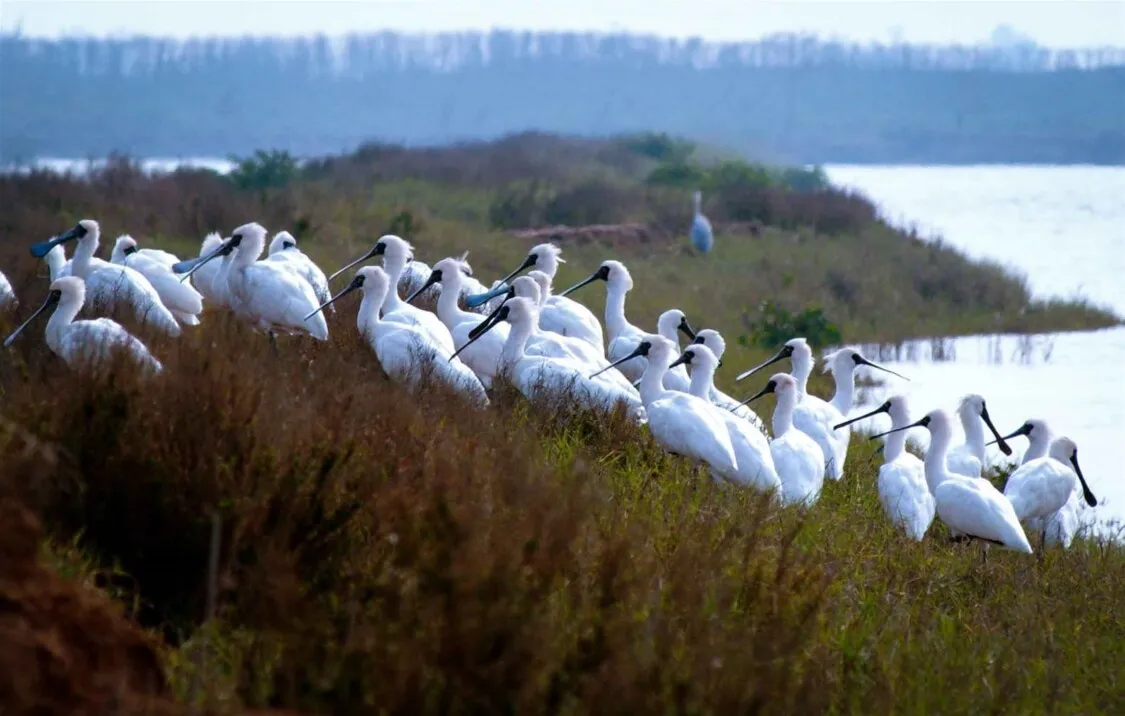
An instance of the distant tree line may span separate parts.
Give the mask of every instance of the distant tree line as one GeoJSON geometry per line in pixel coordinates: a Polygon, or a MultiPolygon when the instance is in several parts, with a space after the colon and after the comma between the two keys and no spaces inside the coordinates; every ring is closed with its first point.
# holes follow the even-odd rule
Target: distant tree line
{"type": "Polygon", "coordinates": [[[1125,162],[1125,48],[1051,50],[1033,45],[979,46],[855,45],[784,34],[755,42],[719,43],[629,35],[499,32],[419,36],[386,32],[337,38],[202,38],[183,41],[158,38],[40,40],[10,34],[0,37],[0,158],[10,161],[40,156],[102,156],[113,150],[152,156],[244,154],[264,145],[306,155],[339,152],[373,139],[418,145],[492,137],[526,129],[604,135],[653,129],[749,152],[765,158],[815,162],[1125,162]]]}

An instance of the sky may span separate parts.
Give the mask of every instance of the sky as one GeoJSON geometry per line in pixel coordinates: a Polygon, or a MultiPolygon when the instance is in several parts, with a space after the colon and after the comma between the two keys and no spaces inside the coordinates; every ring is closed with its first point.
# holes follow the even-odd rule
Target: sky
{"type": "Polygon", "coordinates": [[[1004,24],[1048,47],[1125,46],[1125,0],[876,0],[423,0],[0,0],[0,29],[42,37],[79,34],[106,35],[148,34],[165,36],[339,34],[387,29],[421,32],[500,28],[547,30],[629,31],[667,36],[698,36],[713,40],[747,40],[778,32],[805,32],[860,41],[901,41],[923,43],[975,43],[988,41],[994,29],[1004,24]]]}

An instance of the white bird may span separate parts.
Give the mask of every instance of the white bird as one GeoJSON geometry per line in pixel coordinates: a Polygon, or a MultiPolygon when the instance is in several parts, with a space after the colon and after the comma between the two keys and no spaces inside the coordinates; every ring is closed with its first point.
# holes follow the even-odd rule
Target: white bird
{"type": "Polygon", "coordinates": [[[461,309],[458,301],[467,272],[471,270],[465,258],[448,257],[435,263],[426,281],[416,287],[406,300],[408,304],[427,293],[432,285],[442,287],[437,299],[436,313],[439,319],[448,330],[461,359],[473,372],[486,388],[491,388],[493,379],[501,367],[501,355],[509,334],[508,324],[498,325],[470,345],[470,332],[486,319],[483,315],[461,309]]]}
{"type": "MultiPolygon", "coordinates": [[[[605,340],[601,325],[595,315],[583,305],[567,297],[578,285],[559,295],[553,295],[548,284],[540,314],[540,326],[543,330],[558,333],[585,341],[604,354],[606,349],[605,340]]],[[[499,281],[498,285],[505,283],[527,269],[535,269],[541,271],[553,282],[557,274],[559,263],[566,263],[561,257],[561,249],[554,244],[544,243],[533,247],[519,267],[499,281]]]]}
{"type": "Polygon", "coordinates": [[[738,482],[738,462],[731,436],[721,411],[707,401],[684,392],[668,390],[664,384],[664,377],[676,357],[676,349],[670,341],[658,335],[645,334],[631,353],[621,357],[617,363],[623,363],[637,357],[646,357],[645,369],[640,382],[640,393],[645,409],[649,427],[656,441],[667,451],[708,465],[714,475],[738,482]]]}
{"type": "MultiPolygon", "coordinates": [[[[266,229],[259,224],[252,222],[239,227],[220,246],[205,257],[185,261],[177,265],[176,272],[189,276],[202,266],[225,254],[234,254],[229,262],[225,284],[229,293],[230,306],[235,315],[258,329],[268,333],[272,343],[276,331],[305,333],[319,340],[328,340],[328,328],[323,313],[317,310],[320,305],[311,286],[294,271],[278,262],[256,260],[265,247],[266,229]]],[[[222,274],[217,274],[216,281],[221,280],[222,274]]]]}
{"type": "Polygon", "coordinates": [[[508,372],[513,383],[525,396],[534,399],[541,389],[554,394],[570,394],[573,400],[588,407],[611,410],[623,403],[629,413],[639,421],[644,419],[644,411],[640,398],[608,383],[592,379],[585,375],[582,364],[575,361],[527,354],[525,347],[534,327],[538,325],[538,307],[531,298],[512,298],[503,305],[489,318],[470,332],[470,345],[505,320],[512,326],[502,352],[501,362],[503,370],[508,372]]]}
{"type": "Polygon", "coordinates": [[[435,314],[418,308],[403,301],[398,293],[399,280],[408,264],[413,261],[413,250],[410,244],[400,237],[388,234],[379,238],[373,248],[364,255],[341,268],[329,277],[329,281],[353,266],[376,256],[382,256],[384,269],[392,282],[392,288],[388,290],[382,310],[385,318],[391,318],[391,314],[399,314],[398,320],[408,319],[428,334],[435,343],[451,353],[455,350],[454,342],[449,330],[435,314]]]}
{"type": "Polygon", "coordinates": [[[182,280],[173,273],[171,267],[160,258],[156,258],[137,249],[137,243],[131,236],[123,235],[116,240],[110,263],[127,266],[140,272],[152,285],[157,292],[161,301],[177,320],[186,325],[199,325],[199,315],[203,310],[203,297],[191,284],[189,280],[182,280]]]}
{"type": "MultiPolygon", "coordinates": [[[[541,325],[532,327],[532,333],[527,344],[528,354],[564,359],[581,364],[583,372],[597,371],[593,379],[609,383],[639,399],[639,395],[633,383],[626,379],[618,370],[610,368],[609,362],[602,353],[587,342],[572,336],[565,336],[560,333],[542,330],[541,325]]],[[[542,306],[542,280],[547,277],[541,271],[531,271],[525,276],[516,277],[507,285],[507,290],[499,294],[501,304],[514,297],[527,298],[535,302],[538,307],[542,306]]]]}
{"type": "MultiPolygon", "coordinates": [[[[712,385],[710,399],[712,403],[731,412],[735,415],[749,421],[761,431],[765,433],[765,425],[758,415],[750,408],[712,385]]],[[[726,341],[716,329],[702,329],[697,331],[693,344],[705,345],[716,356],[718,368],[722,366],[722,358],[726,350],[726,341]]]]}
{"type": "Polygon", "coordinates": [[[987,480],[950,472],[946,460],[952,438],[952,420],[945,411],[939,409],[930,412],[917,422],[873,436],[873,439],[917,427],[924,427],[929,430],[931,438],[924,462],[928,483],[937,485],[934,494],[937,515],[947,526],[956,540],[965,536],[1003,545],[1011,549],[1031,554],[1032,550],[1011,502],[987,480]]]}
{"type": "MultiPolygon", "coordinates": [[[[433,269],[424,262],[413,258],[406,264],[398,285],[404,296],[421,296],[432,302],[436,301],[442,289],[440,283],[430,281],[433,269]]],[[[483,301],[471,300],[474,295],[479,296],[487,291],[483,284],[472,275],[470,267],[466,269],[470,272],[465,274],[461,282],[461,287],[456,297],[466,297],[466,306],[470,312],[483,316],[492,309],[483,301]]],[[[464,266],[468,267],[467,260],[468,251],[461,258],[467,262],[464,266]]],[[[497,281],[492,288],[494,288],[501,282],[497,281]]]]}
{"type": "Polygon", "coordinates": [[[114,306],[123,303],[130,307],[138,321],[172,336],[181,335],[181,327],[167,307],[163,304],[157,291],[141,273],[129,267],[116,265],[94,257],[99,244],[100,228],[97,222],[89,219],[79,222],[66,232],[47,241],[34,244],[30,249],[33,256],[58,262],[48,257],[52,250],[71,240],[79,240],[70,263],[58,267],[58,275],[74,275],[85,281],[85,300],[94,305],[114,306]]]}
{"type": "MultiPolygon", "coordinates": [[[[191,279],[195,287],[207,302],[212,303],[225,308],[229,308],[229,301],[226,297],[225,280],[221,287],[216,285],[215,278],[221,267],[222,263],[209,263],[198,268],[191,279]]],[[[218,248],[223,240],[220,234],[216,232],[211,232],[202,241],[199,253],[199,258],[203,258],[218,248]]],[[[228,259],[224,255],[224,260],[228,259]]]]}
{"type": "Polygon", "coordinates": [[[162,366],[141,341],[127,332],[122,326],[109,319],[75,320],[85,300],[85,283],[77,275],[55,279],[50,286],[50,292],[44,303],[5,340],[4,347],[10,346],[17,336],[39,315],[53,306],[57,306],[47,323],[45,335],[49,348],[73,369],[100,368],[117,353],[124,352],[143,369],[158,372],[162,371],[162,366]]]}
{"type": "MultiPolygon", "coordinates": [[[[886,437],[883,451],[884,461],[878,471],[877,491],[882,507],[889,520],[916,541],[922,540],[934,518],[936,507],[934,496],[927,481],[923,462],[905,450],[906,432],[896,432],[886,437]]],[[[876,409],[835,426],[837,429],[883,413],[890,415],[892,428],[905,428],[910,422],[905,396],[896,395],[890,397],[876,409]]]]}
{"type": "MultiPolygon", "coordinates": [[[[320,302],[327,302],[331,297],[326,276],[322,270],[305,254],[297,246],[296,239],[287,231],[281,231],[275,235],[268,248],[268,260],[286,263],[308,283],[320,302]]],[[[333,305],[330,310],[336,311],[333,305]]]]}
{"type": "Polygon", "coordinates": [[[65,253],[62,244],[52,247],[43,258],[48,267],[50,280],[54,281],[55,279],[71,275],[71,262],[66,259],[65,253]]]}
{"type": "MultiPolygon", "coordinates": [[[[1065,548],[1069,548],[1078,530],[1080,522],[1081,499],[1077,490],[1073,490],[1064,505],[1055,513],[1044,518],[1034,518],[1025,520],[1025,530],[1040,532],[1044,539],[1044,545],[1051,546],[1061,545],[1065,548]]],[[[1046,456],[1054,436],[1045,420],[1029,419],[1014,432],[1003,437],[1006,441],[1018,436],[1026,436],[1029,441],[1028,447],[1021,457],[1021,465],[1046,456]]],[[[988,445],[997,441],[993,440],[988,445]]]]}
{"type": "MultiPolygon", "coordinates": [[[[723,408],[716,406],[726,425],[736,457],[737,468],[733,478],[738,483],[763,492],[776,491],[781,498],[782,485],[776,470],[769,443],[764,434],[748,421],[723,408]]],[[[713,376],[718,364],[718,359],[710,349],[700,343],[688,346],[672,364],[690,366],[691,370],[690,394],[710,403],[710,395],[713,388],[713,376]]]]}
{"type": "Polygon", "coordinates": [[[8,308],[18,305],[18,301],[13,289],[8,279],[4,273],[0,271],[0,308],[8,308]]]}
{"type": "MultiPolygon", "coordinates": [[[[591,276],[566,290],[560,295],[565,296],[590,283],[599,280],[607,282],[607,293],[605,317],[609,343],[607,357],[630,382],[637,383],[645,372],[646,365],[644,357],[634,357],[626,361],[620,359],[631,354],[647,333],[628,321],[624,311],[626,293],[635,285],[625,265],[615,260],[606,260],[591,276]]],[[[658,324],[658,333],[673,342],[674,347],[678,349],[675,332],[678,327],[687,332],[691,330],[680,311],[673,309],[662,314],[658,324]]],[[[664,375],[665,387],[687,393],[690,382],[685,373],[667,372],[664,375]]],[[[690,338],[694,339],[694,332],[689,332],[690,338]]]]}
{"type": "Polygon", "coordinates": [[[181,260],[172,253],[158,249],[146,248],[140,249],[134,240],[131,245],[122,244],[121,239],[129,236],[124,234],[115,243],[111,256],[111,263],[122,265],[130,265],[123,259],[127,256],[142,257],[146,260],[158,263],[170,270],[172,266],[181,260]]]}
{"type": "Polygon", "coordinates": [[[392,290],[392,279],[382,268],[374,266],[360,268],[349,285],[317,310],[322,311],[329,303],[334,303],[355,290],[362,290],[363,296],[357,316],[357,327],[371,346],[384,370],[393,380],[415,387],[421,383],[427,375],[431,375],[485,406],[489,403],[484,387],[471,370],[433,339],[422,327],[407,321],[385,320],[379,317],[387,295],[392,290]]]}
{"type": "Polygon", "coordinates": [[[787,341],[777,354],[758,366],[744,372],[735,379],[739,381],[776,362],[790,357],[792,366],[791,374],[797,382],[800,398],[793,417],[794,426],[814,439],[824,452],[827,476],[837,480],[842,478],[851,431],[834,431],[833,426],[843,421],[853,402],[854,390],[854,369],[863,364],[898,376],[899,374],[869,361],[854,349],[844,348],[828,356],[826,369],[832,372],[836,382],[836,392],[831,403],[807,393],[807,383],[814,364],[812,352],[805,339],[800,337],[787,341]]]}
{"type": "Polygon", "coordinates": [[[793,417],[802,400],[799,384],[793,376],[783,373],[773,375],[763,389],[746,401],[751,402],[768,393],[776,393],[777,400],[772,420],[774,435],[770,448],[776,470],[782,485],[782,495],[785,503],[811,505],[817,501],[822,490],[825,474],[824,456],[818,444],[808,435],[794,426],[793,417]]]}
{"type": "Polygon", "coordinates": [[[1011,455],[1012,450],[999,434],[991,420],[983,397],[977,394],[969,394],[962,399],[957,412],[965,435],[966,441],[949,452],[948,465],[950,471],[971,477],[981,477],[985,462],[985,438],[981,420],[989,428],[1004,455],[1011,455]]]}
{"type": "MultiPolygon", "coordinates": [[[[835,384],[835,392],[829,404],[842,419],[848,415],[854,405],[855,383],[855,371],[862,366],[877,369],[907,380],[904,376],[872,362],[864,357],[858,350],[845,346],[825,356],[825,365],[824,372],[830,372],[833,376],[835,384]]],[[[835,436],[836,458],[834,463],[838,468],[839,475],[843,474],[850,438],[850,428],[832,429],[835,436]]],[[[829,427],[834,428],[836,424],[832,423],[829,427]]]]}
{"type": "Polygon", "coordinates": [[[1043,530],[1047,521],[1056,517],[1054,541],[1068,547],[1077,529],[1077,511],[1064,510],[1072,499],[1077,502],[1076,489],[1080,484],[1085,502],[1089,507],[1096,507],[1097,501],[1085,479],[1078,462],[1076,444],[1069,437],[1058,437],[1051,441],[1047,456],[1032,459],[1025,462],[1010,475],[1003,491],[1010,500],[1019,518],[1042,532],[1044,544],[1049,533],[1043,530]]]}

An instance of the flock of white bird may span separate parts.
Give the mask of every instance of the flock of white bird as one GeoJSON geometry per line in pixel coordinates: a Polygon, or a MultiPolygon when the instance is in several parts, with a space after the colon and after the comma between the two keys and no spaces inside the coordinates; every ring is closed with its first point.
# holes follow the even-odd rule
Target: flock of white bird
{"type": "MultiPolygon", "coordinates": [[[[198,257],[184,261],[164,251],[140,248],[129,235],[117,239],[109,263],[94,257],[101,233],[97,221],[83,220],[66,232],[31,247],[31,254],[47,262],[51,279],[48,299],[4,341],[7,347],[39,315],[55,306],[45,331],[47,346],[72,367],[122,351],[156,374],[164,368],[141,341],[111,319],[75,320],[82,308],[130,308],[139,321],[173,337],[199,322],[205,300],[268,333],[276,349],[275,333],[299,333],[327,341],[326,312],[352,291],[362,293],[356,323],[390,378],[411,385],[427,378],[443,380],[483,406],[495,378],[503,372],[529,398],[544,390],[598,409],[623,405],[633,419],[647,426],[663,449],[703,464],[719,484],[734,484],[773,494],[784,504],[817,502],[825,479],[842,479],[852,424],[887,412],[893,429],[872,437],[886,437],[876,487],[887,518],[909,538],[921,541],[936,515],[957,539],[977,539],[1031,554],[1027,533],[1040,533],[1041,543],[1069,546],[1079,527],[1081,503],[1097,505],[1079,466],[1075,442],[1053,435],[1044,421],[1030,420],[1009,436],[999,436],[981,395],[965,396],[957,413],[967,440],[953,447],[952,416],[938,409],[911,423],[905,397],[893,396],[873,411],[847,420],[855,399],[855,371],[863,365],[899,375],[872,362],[851,347],[826,355],[824,371],[833,375],[837,390],[829,402],[808,393],[806,386],[816,360],[804,338],[792,338],[771,359],[738,375],[737,382],[787,358],[792,372],[773,374],[759,392],[741,403],[715,387],[714,376],[725,351],[725,341],[716,329],[694,331],[681,310],[661,313],[651,334],[628,321],[624,302],[634,283],[624,263],[608,259],[589,277],[557,295],[551,291],[562,253],[553,243],[534,246],[520,266],[487,289],[473,277],[464,256],[441,259],[431,267],[414,259],[411,244],[393,234],[380,237],[372,249],[328,278],[285,231],[275,235],[263,260],[268,231],[256,222],[243,225],[226,238],[214,233],[205,238],[198,257]],[[1030,446],[1002,492],[983,476],[987,427],[1006,456],[1012,453],[1005,440],[1026,435],[1030,446]],[[587,308],[567,296],[598,281],[606,283],[605,327],[587,308]],[[932,437],[923,462],[905,449],[905,430],[925,427],[932,437]],[[771,438],[748,404],[768,393],[776,394],[771,438]],[[359,267],[345,288],[332,296],[329,283],[353,266],[380,257],[383,265],[359,267]],[[437,296],[435,313],[412,305],[419,295],[437,296]],[[62,245],[78,242],[68,261],[62,245]],[[681,350],[679,333],[692,342],[681,350]]],[[[0,272],[0,303],[16,301],[8,280],[0,272]]]]}

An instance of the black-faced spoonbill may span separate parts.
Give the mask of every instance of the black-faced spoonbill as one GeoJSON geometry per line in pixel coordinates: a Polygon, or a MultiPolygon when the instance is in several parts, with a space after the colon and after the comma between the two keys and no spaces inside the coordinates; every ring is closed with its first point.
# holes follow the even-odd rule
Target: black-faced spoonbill
{"type": "Polygon", "coordinates": [[[501,361],[502,369],[508,372],[513,383],[526,397],[533,398],[541,389],[553,394],[569,394],[573,400],[588,407],[611,410],[622,402],[636,420],[643,420],[644,410],[639,397],[618,388],[611,384],[588,378],[584,373],[582,364],[577,361],[527,354],[526,344],[538,322],[538,306],[533,299],[516,297],[509,300],[487,319],[470,332],[470,345],[485,335],[501,322],[506,320],[511,326],[509,336],[503,347],[501,361]]]}
{"type": "Polygon", "coordinates": [[[470,345],[470,332],[486,319],[484,315],[464,310],[460,307],[458,299],[463,289],[463,283],[471,269],[465,258],[449,257],[435,263],[427,280],[405,299],[408,304],[425,294],[431,286],[437,285],[441,287],[436,306],[437,315],[450,333],[460,358],[473,372],[486,388],[491,388],[492,381],[501,366],[500,360],[502,351],[509,334],[509,328],[507,324],[497,326],[485,336],[470,345]]]}
{"type": "Polygon", "coordinates": [[[907,380],[904,376],[870,361],[854,348],[844,347],[824,357],[824,372],[830,372],[833,376],[835,384],[835,393],[828,403],[835,412],[828,411],[814,401],[809,401],[809,408],[821,407],[819,415],[822,421],[827,420],[827,424],[834,438],[835,452],[835,459],[832,463],[837,469],[829,469],[827,474],[837,480],[841,476],[845,465],[850,437],[850,428],[837,426],[846,417],[853,407],[855,388],[855,372],[860,366],[865,366],[888,373],[907,380]]]}
{"type": "Polygon", "coordinates": [[[111,254],[111,263],[122,265],[130,265],[123,259],[127,256],[143,257],[143,260],[155,262],[164,266],[170,270],[172,266],[181,260],[172,253],[160,249],[146,248],[139,248],[135,240],[130,244],[122,243],[123,238],[132,238],[127,235],[123,235],[117,239],[111,254]]]}
{"type": "MultiPolygon", "coordinates": [[[[225,281],[221,288],[215,286],[215,277],[221,268],[221,263],[211,262],[197,269],[191,279],[196,289],[203,297],[205,301],[229,309],[229,302],[225,296],[225,281]]],[[[202,240],[198,258],[204,258],[218,248],[224,239],[216,232],[211,232],[202,240]]]]}
{"type": "Polygon", "coordinates": [[[489,403],[484,387],[471,370],[455,357],[418,325],[408,321],[381,319],[380,312],[385,303],[387,293],[396,290],[391,278],[381,267],[361,267],[347,287],[316,310],[321,311],[330,303],[335,303],[353,291],[361,290],[363,295],[357,316],[357,327],[374,351],[383,369],[393,380],[415,387],[429,373],[467,396],[485,405],[489,403]]]}
{"type": "MultiPolygon", "coordinates": [[[[383,267],[392,282],[392,288],[387,291],[385,301],[382,307],[385,318],[389,318],[391,314],[398,314],[409,319],[430,336],[433,341],[451,353],[455,350],[454,342],[449,330],[435,314],[418,308],[403,301],[398,294],[399,280],[407,266],[413,259],[413,250],[410,244],[396,235],[387,234],[379,238],[371,250],[329,276],[329,282],[351,267],[380,255],[383,260],[383,267]]],[[[423,284],[430,274],[428,272],[423,284]]]]}
{"type": "Polygon", "coordinates": [[[663,377],[677,356],[675,348],[670,341],[658,335],[645,334],[631,353],[621,357],[617,362],[622,363],[638,357],[646,358],[645,369],[641,378],[640,393],[648,419],[648,424],[656,441],[668,452],[684,456],[709,466],[716,480],[720,477],[737,482],[738,462],[730,434],[720,410],[706,401],[687,393],[669,390],[664,385],[663,377]]]}
{"type": "MultiPolygon", "coordinates": [[[[577,338],[542,330],[540,325],[533,326],[525,350],[530,355],[539,355],[578,364],[577,368],[584,373],[597,371],[593,379],[609,383],[639,400],[639,395],[634,385],[615,369],[609,370],[609,361],[596,349],[588,343],[577,338]]],[[[501,306],[511,298],[520,297],[532,300],[538,308],[542,306],[541,282],[536,278],[546,276],[538,271],[533,271],[526,275],[512,279],[507,290],[500,295],[502,299],[501,306]]]]}
{"type": "MultiPolygon", "coordinates": [[[[906,434],[902,431],[886,436],[883,450],[884,460],[878,471],[877,492],[884,511],[891,523],[903,530],[907,535],[917,541],[922,540],[935,516],[936,504],[931,488],[927,481],[923,462],[905,450],[906,434]]],[[[874,410],[836,425],[836,429],[885,413],[891,416],[891,428],[904,428],[910,424],[907,402],[904,396],[896,395],[890,397],[874,410]]]]}
{"type": "Polygon", "coordinates": [[[551,286],[557,273],[559,264],[565,262],[561,257],[561,249],[554,244],[544,243],[533,247],[526,256],[524,262],[508,275],[499,281],[500,286],[526,270],[531,269],[542,271],[550,280],[546,288],[540,313],[540,327],[544,330],[579,339],[589,343],[605,356],[605,340],[601,325],[594,314],[583,305],[565,296],[569,291],[559,295],[552,295],[551,286]]]}
{"type": "Polygon", "coordinates": [[[162,302],[157,291],[141,273],[131,268],[110,263],[93,257],[99,243],[100,229],[98,222],[86,219],[79,222],[69,230],[47,241],[32,245],[30,249],[32,256],[45,259],[52,250],[76,239],[78,243],[69,265],[69,274],[83,279],[85,283],[85,300],[93,304],[116,305],[123,302],[129,305],[138,321],[151,326],[171,336],[179,336],[182,329],[172,314],[162,302]]]}
{"type": "Polygon", "coordinates": [[[85,299],[85,285],[80,277],[70,276],[53,280],[47,299],[39,308],[7,337],[3,346],[8,347],[27,326],[42,313],[57,305],[47,324],[45,334],[48,347],[74,369],[97,367],[120,351],[126,352],[142,368],[156,372],[162,371],[162,365],[151,354],[143,343],[114,321],[104,318],[75,321],[85,299]]]}
{"type": "MultiPolygon", "coordinates": [[[[185,276],[189,276],[219,256],[234,256],[230,259],[225,283],[229,293],[230,306],[235,315],[259,329],[268,332],[272,342],[276,331],[305,333],[319,340],[328,340],[328,328],[323,314],[317,310],[320,305],[310,285],[290,268],[276,262],[256,260],[264,249],[266,229],[254,222],[239,227],[219,247],[203,258],[182,262],[176,266],[176,272],[186,271],[185,276]]],[[[222,273],[216,275],[217,281],[222,279],[222,273]]]]}
{"type": "Polygon", "coordinates": [[[1078,485],[1082,487],[1082,497],[1089,507],[1097,507],[1097,501],[1086,481],[1079,465],[1076,444],[1069,438],[1060,436],[1051,441],[1047,455],[1026,461],[1010,475],[1003,491],[1010,500],[1018,517],[1026,523],[1030,529],[1041,531],[1044,545],[1048,542],[1069,547],[1078,528],[1078,485]]]}
{"type": "MultiPolygon", "coordinates": [[[[755,427],[764,432],[765,428],[764,423],[755,412],[713,385],[710,392],[710,399],[713,404],[731,412],[737,416],[750,421],[755,427]]],[[[708,328],[697,331],[693,344],[699,344],[707,346],[715,356],[717,360],[717,367],[723,367],[722,358],[725,353],[726,347],[725,340],[717,330],[708,328]]]]}
{"type": "Polygon", "coordinates": [[[117,238],[111,257],[111,263],[127,266],[138,271],[150,282],[157,292],[161,301],[178,321],[186,325],[199,325],[199,315],[203,310],[203,296],[187,281],[182,281],[172,272],[171,265],[164,262],[162,258],[143,253],[138,249],[137,242],[130,236],[124,235],[117,238]]]}
{"type": "Polygon", "coordinates": [[[696,190],[693,194],[693,220],[690,234],[693,245],[703,253],[708,253],[713,245],[713,235],[711,223],[701,211],[702,193],[696,190]]]}
{"type": "MultiPolygon", "coordinates": [[[[282,262],[288,265],[310,285],[319,302],[326,302],[331,298],[327,278],[322,270],[305,254],[298,248],[296,240],[288,231],[282,231],[277,233],[270,243],[267,260],[282,262]]],[[[334,305],[331,310],[335,310],[334,305]]]]}
{"type": "MultiPolygon", "coordinates": [[[[1077,490],[1073,490],[1066,503],[1055,513],[1045,518],[1036,518],[1025,520],[1025,530],[1041,532],[1046,546],[1062,545],[1065,549],[1070,546],[1079,527],[1081,503],[1077,490]]],[[[1021,457],[1021,466],[1035,460],[1047,456],[1054,435],[1046,421],[1039,419],[1030,419],[1010,434],[1003,436],[1006,441],[1019,436],[1026,436],[1029,442],[1028,447],[1021,457]]],[[[987,444],[991,445],[997,441],[993,440],[987,444]]]]}
{"type": "Polygon", "coordinates": [[[984,398],[976,393],[963,397],[958,409],[958,413],[966,441],[949,452],[947,460],[950,471],[971,477],[980,477],[985,463],[985,438],[981,423],[987,425],[1004,455],[1011,455],[1012,451],[1009,445],[999,434],[991,420],[984,398]]]}
{"type": "MultiPolygon", "coordinates": [[[[768,440],[762,432],[748,421],[737,416],[728,410],[716,406],[726,425],[736,457],[737,467],[733,480],[739,484],[750,487],[762,492],[775,492],[782,499],[782,485],[776,470],[768,440]]],[[[682,365],[691,367],[691,377],[690,394],[710,403],[710,390],[713,386],[713,376],[719,360],[704,344],[693,344],[684,349],[670,367],[682,365]]]]}
{"type": "Polygon", "coordinates": [[[818,500],[823,486],[825,473],[824,456],[816,442],[804,432],[794,427],[793,416],[802,398],[797,380],[787,373],[774,374],[760,392],[747,399],[747,404],[769,393],[776,393],[777,400],[772,420],[774,436],[769,445],[775,468],[782,485],[782,498],[785,503],[812,505],[818,500]]]}
{"type": "Polygon", "coordinates": [[[776,354],[766,361],[738,375],[735,382],[740,381],[775,363],[787,358],[791,359],[791,374],[796,381],[798,398],[791,420],[796,428],[812,438],[821,449],[828,476],[838,480],[842,474],[842,466],[838,465],[840,449],[846,450],[846,436],[839,436],[832,431],[832,426],[845,418],[832,405],[816,396],[807,394],[807,383],[815,362],[811,349],[803,336],[788,340],[776,354]]]}
{"type": "Polygon", "coordinates": [[[931,440],[924,460],[927,482],[935,485],[934,494],[937,515],[947,526],[956,540],[965,536],[999,544],[1014,550],[1030,554],[1032,550],[1011,502],[987,480],[954,473],[948,469],[946,459],[952,439],[952,420],[945,411],[939,409],[930,412],[916,422],[872,436],[873,439],[917,427],[924,427],[930,432],[931,440]]]}

